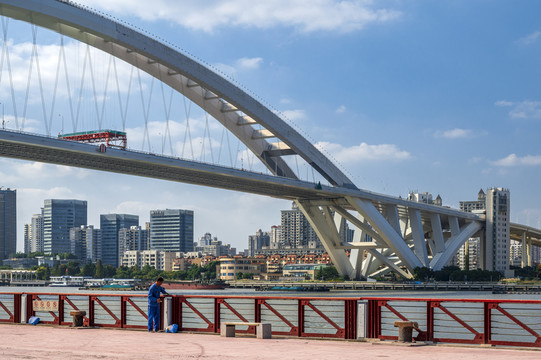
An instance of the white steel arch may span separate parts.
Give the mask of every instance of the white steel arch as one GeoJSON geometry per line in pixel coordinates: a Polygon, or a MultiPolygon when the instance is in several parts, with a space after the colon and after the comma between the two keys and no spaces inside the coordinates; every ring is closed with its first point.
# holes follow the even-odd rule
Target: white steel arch
{"type": "Polygon", "coordinates": [[[198,62],[161,42],[131,28],[88,10],[73,2],[57,0],[2,0],[0,4],[0,14],[6,16],[28,22],[57,32],[99,49],[140,69],[176,90],[198,105],[222,124],[251,150],[273,174],[290,178],[297,177],[281,157],[289,155],[299,155],[331,184],[338,187],[356,188],[352,181],[307,140],[270,110],[244,91],[198,62]],[[264,129],[255,129],[253,125],[260,125],[264,129]]]}
{"type": "MultiPolygon", "coordinates": [[[[299,155],[331,184],[333,188],[297,183],[287,187],[295,196],[288,194],[287,198],[293,197],[312,225],[340,273],[356,278],[372,276],[391,270],[410,278],[414,268],[423,266],[439,269],[445,266],[463,243],[482,229],[482,219],[475,215],[441,207],[416,203],[358,189],[349,178],[307,140],[270,110],[243,90],[191,58],[157,40],[109,18],[88,10],[72,2],[63,0],[0,0],[0,14],[49,29],[97,48],[140,69],[184,95],[217,120],[246,145],[275,176],[273,180],[265,180],[269,186],[280,183],[280,179],[297,180],[296,176],[284,160],[285,155],[299,155]],[[354,240],[343,242],[340,231],[343,218],[356,228],[354,240]]],[[[140,175],[158,177],[160,159],[141,163],[141,156],[127,152],[112,151],[106,155],[90,154],[82,144],[69,144],[0,132],[0,155],[68,164],[71,160],[74,165],[102,169],[103,165],[94,163],[97,158],[126,164],[130,161],[138,160],[140,175]],[[63,158],[64,154],[73,154],[72,160],[63,158]],[[155,172],[150,171],[152,166],[156,167],[155,172]]],[[[240,181],[248,175],[229,172],[221,180],[230,176],[240,181]]],[[[221,170],[216,167],[206,173],[217,175],[221,170]]],[[[166,165],[177,170],[180,165],[166,165]]],[[[198,171],[205,166],[197,165],[198,171]]]]}

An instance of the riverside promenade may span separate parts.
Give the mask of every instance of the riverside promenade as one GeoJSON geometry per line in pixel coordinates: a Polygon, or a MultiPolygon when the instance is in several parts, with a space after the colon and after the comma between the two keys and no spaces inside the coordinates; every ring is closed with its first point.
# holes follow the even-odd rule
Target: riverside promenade
{"type": "Polygon", "coordinates": [[[431,345],[422,346],[418,343],[412,346],[387,342],[376,343],[338,340],[323,340],[291,338],[256,339],[252,337],[227,338],[214,335],[182,333],[174,334],[99,328],[76,328],[49,326],[15,325],[0,325],[0,359],[88,359],[124,359],[128,360],[147,359],[169,360],[174,359],[216,359],[225,360],[262,359],[298,360],[380,358],[407,360],[485,359],[498,360],[525,360],[541,358],[541,350],[496,348],[431,345]]]}

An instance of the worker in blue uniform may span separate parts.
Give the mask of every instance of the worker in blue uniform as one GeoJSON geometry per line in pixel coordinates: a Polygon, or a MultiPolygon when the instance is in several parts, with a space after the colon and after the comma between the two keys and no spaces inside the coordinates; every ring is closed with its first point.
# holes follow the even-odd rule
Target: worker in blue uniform
{"type": "Polygon", "coordinates": [[[164,280],[162,277],[158,277],[155,282],[150,286],[148,296],[148,332],[154,331],[155,332],[159,331],[160,323],[160,304],[164,295],[169,295],[162,286],[164,280]]]}

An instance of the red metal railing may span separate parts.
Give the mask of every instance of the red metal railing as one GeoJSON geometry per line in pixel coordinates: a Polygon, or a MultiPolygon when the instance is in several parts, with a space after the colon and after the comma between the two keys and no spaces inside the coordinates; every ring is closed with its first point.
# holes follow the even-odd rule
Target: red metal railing
{"type": "MultiPolygon", "coordinates": [[[[229,297],[213,296],[174,296],[173,323],[180,324],[180,331],[219,332],[221,321],[262,322],[268,322],[272,324],[273,334],[306,337],[322,337],[356,339],[356,311],[357,298],[308,298],[286,297],[251,297],[233,296],[229,297]]],[[[239,328],[238,332],[255,334],[255,327],[239,328]]]]}
{"type": "MultiPolygon", "coordinates": [[[[396,320],[418,322],[414,334],[415,340],[449,343],[485,344],[513,346],[541,347],[541,300],[493,300],[393,298],[333,298],[234,296],[175,295],[172,299],[171,306],[172,323],[178,324],[181,331],[219,333],[221,322],[229,321],[242,322],[267,322],[272,324],[273,335],[357,339],[357,320],[360,315],[366,316],[366,337],[387,340],[397,340],[397,329],[393,326],[396,320]],[[366,314],[357,314],[359,301],[366,303],[366,314]]],[[[1,293],[0,298],[0,322],[19,323],[22,319],[23,294],[26,298],[26,321],[33,315],[40,317],[42,324],[70,325],[72,319],[69,313],[73,310],[87,311],[83,322],[88,326],[147,329],[147,295],[99,294],[1,293]],[[33,300],[57,302],[59,306],[53,311],[33,311],[33,300]]],[[[238,327],[237,332],[255,334],[255,327],[238,327]]],[[[164,314],[162,305],[162,322],[164,314]]]]}
{"type": "MultiPolygon", "coordinates": [[[[219,333],[221,321],[264,322],[272,322],[273,334],[306,337],[320,337],[356,339],[356,309],[358,298],[301,298],[295,297],[191,296],[172,296],[172,321],[180,326],[180,331],[205,332],[219,333]]],[[[69,314],[72,310],[85,310],[84,324],[89,326],[145,329],[147,325],[147,295],[77,294],[27,293],[26,310],[26,321],[32,316],[38,316],[42,324],[71,325],[73,320],[69,314]],[[50,311],[33,311],[33,300],[58,302],[58,310],[50,311]]],[[[3,294],[9,298],[19,299],[17,305],[10,299],[9,318],[4,322],[20,322],[20,314],[21,294],[3,294]]],[[[239,327],[238,332],[255,334],[255,327],[239,327]]],[[[163,329],[163,303],[161,313],[163,329]]],[[[0,308],[5,307],[0,298],[0,308]]]]}
{"type": "Polygon", "coordinates": [[[415,339],[419,341],[478,344],[486,344],[512,346],[541,347],[541,301],[527,300],[493,300],[438,299],[387,298],[369,298],[367,314],[367,337],[388,340],[397,340],[396,329],[393,325],[395,320],[412,321],[418,322],[418,327],[414,329],[415,339]]]}

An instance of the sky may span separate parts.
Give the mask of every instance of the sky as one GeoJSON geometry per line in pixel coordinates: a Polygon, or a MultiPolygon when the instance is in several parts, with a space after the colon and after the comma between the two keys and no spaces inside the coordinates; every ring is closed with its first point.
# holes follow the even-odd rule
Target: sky
{"type": "MultiPolygon", "coordinates": [[[[541,228],[541,193],[535,190],[541,175],[541,20],[541,3],[533,0],[504,1],[466,0],[443,1],[297,0],[252,1],[82,0],[78,1],[172,43],[255,94],[327,154],[331,155],[359,188],[395,196],[406,196],[410,190],[441,195],[444,205],[457,208],[460,200],[475,200],[479,190],[495,186],[511,189],[511,221],[541,228]]],[[[124,64],[110,59],[66,38],[61,53],[59,35],[14,21],[4,22],[11,72],[4,54],[1,62],[0,95],[6,127],[45,134],[101,127],[126,128],[129,144],[136,148],[233,166],[261,170],[217,122],[179,96],[124,64]],[[32,55],[34,48],[39,54],[39,72],[32,55]]],[[[280,210],[290,208],[290,202],[265,197],[151,179],[0,158],[1,186],[18,189],[18,250],[22,250],[23,226],[48,198],[72,198],[88,201],[88,223],[99,227],[99,214],[113,213],[139,214],[141,224],[149,220],[149,210],[169,208],[192,209],[195,213],[195,239],[209,232],[240,250],[246,248],[248,235],[280,223],[280,210]]]]}

